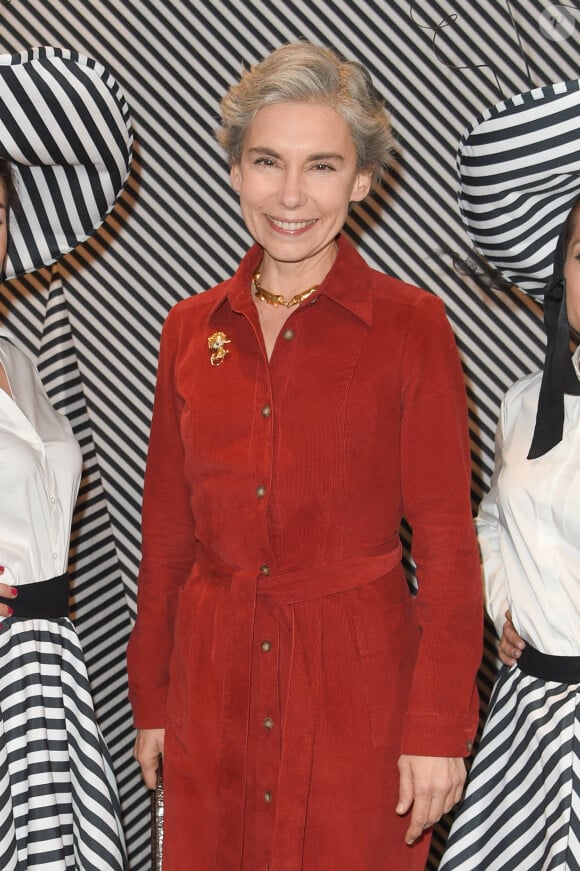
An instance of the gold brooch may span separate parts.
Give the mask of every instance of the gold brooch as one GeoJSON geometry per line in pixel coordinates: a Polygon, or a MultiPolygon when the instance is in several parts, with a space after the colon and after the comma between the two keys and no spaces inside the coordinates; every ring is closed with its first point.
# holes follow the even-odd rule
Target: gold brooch
{"type": "Polygon", "coordinates": [[[210,362],[212,366],[219,366],[224,360],[229,353],[229,350],[223,346],[231,342],[222,331],[217,331],[208,338],[208,347],[210,351],[210,362]]]}

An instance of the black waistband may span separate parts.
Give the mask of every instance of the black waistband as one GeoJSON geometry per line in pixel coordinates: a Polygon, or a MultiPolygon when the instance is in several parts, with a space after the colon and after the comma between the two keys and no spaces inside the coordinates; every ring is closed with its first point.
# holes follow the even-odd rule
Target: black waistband
{"type": "Polygon", "coordinates": [[[580,656],[560,656],[544,654],[527,643],[517,663],[520,668],[525,674],[545,680],[555,681],[561,683],[580,683],[580,656]]]}
{"type": "Polygon", "coordinates": [[[43,581],[18,586],[18,596],[14,599],[0,597],[0,602],[7,605],[13,609],[13,618],[36,618],[55,619],[69,616],[69,577],[67,573],[60,576],[43,581]]]}

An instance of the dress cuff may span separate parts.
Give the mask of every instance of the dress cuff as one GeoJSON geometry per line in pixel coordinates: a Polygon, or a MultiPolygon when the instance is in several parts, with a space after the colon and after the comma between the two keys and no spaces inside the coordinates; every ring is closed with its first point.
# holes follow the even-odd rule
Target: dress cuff
{"type": "Polygon", "coordinates": [[[478,713],[472,713],[468,717],[458,715],[426,714],[408,714],[406,718],[401,749],[401,753],[406,755],[437,756],[455,758],[469,756],[473,748],[473,744],[479,720],[478,713]]]}
{"type": "Polygon", "coordinates": [[[132,709],[134,726],[139,729],[165,729],[166,720],[167,688],[164,687],[150,690],[134,689],[129,689],[129,699],[132,709]]]}

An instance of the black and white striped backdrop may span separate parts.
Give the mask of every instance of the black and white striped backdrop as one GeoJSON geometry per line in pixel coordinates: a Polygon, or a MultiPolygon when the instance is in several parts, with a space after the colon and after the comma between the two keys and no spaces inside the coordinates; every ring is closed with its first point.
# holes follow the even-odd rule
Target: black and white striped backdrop
{"type": "MultiPolygon", "coordinates": [[[[124,650],[135,604],[141,490],[161,324],[171,304],[192,293],[198,293],[230,274],[249,241],[240,221],[222,155],[212,137],[220,97],[242,68],[283,42],[304,38],[333,46],[367,65],[391,110],[400,150],[397,166],[378,193],[351,214],[348,231],[372,265],[432,290],[445,301],[462,356],[469,398],[472,435],[474,508],[489,480],[499,400],[511,381],[540,364],[544,344],[539,305],[517,294],[500,294],[471,251],[456,205],[455,151],[464,126],[486,106],[534,86],[579,76],[580,7],[577,0],[557,6],[541,0],[421,0],[331,0],[285,2],[220,0],[0,0],[0,53],[7,53],[38,45],[64,46],[96,59],[111,70],[123,88],[132,112],[136,143],[133,170],[123,196],[97,235],[60,262],[57,276],[45,270],[2,287],[0,317],[38,357],[56,402],[71,416],[85,453],[85,473],[73,537],[74,597],[77,623],[85,651],[102,727],[113,754],[122,795],[132,871],[148,869],[148,799],[131,758],[132,729],[126,697],[124,650]],[[55,374],[55,329],[65,367],[66,376],[55,374]]],[[[492,643],[489,637],[481,675],[484,707],[494,668],[492,643]]],[[[436,868],[446,832],[444,824],[436,832],[429,868],[436,868]]]]}

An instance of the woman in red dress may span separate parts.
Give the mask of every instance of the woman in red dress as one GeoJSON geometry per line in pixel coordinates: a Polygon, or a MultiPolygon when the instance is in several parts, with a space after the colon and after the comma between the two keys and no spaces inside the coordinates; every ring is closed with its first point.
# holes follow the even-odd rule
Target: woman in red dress
{"type": "Polygon", "coordinates": [[[478,712],[474,678],[481,655],[482,614],[479,565],[470,509],[470,464],[464,382],[452,334],[439,298],[371,269],[341,232],[351,203],[363,200],[391,155],[391,131],[384,107],[365,69],[323,48],[300,42],[280,48],[244,74],[223,100],[220,141],[225,147],[244,220],[255,242],[231,279],[174,307],[163,330],[143,507],[143,555],[139,583],[139,611],[129,650],[131,697],[138,734],[136,750],[148,786],[154,786],[159,753],[163,753],[165,801],[164,871],[340,871],[424,869],[431,826],[460,796],[478,712]],[[402,566],[399,529],[402,516],[412,525],[419,592],[411,596],[402,566]]]}

